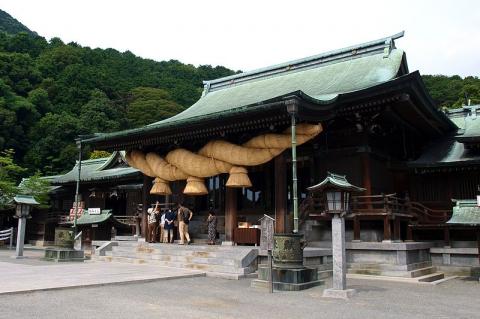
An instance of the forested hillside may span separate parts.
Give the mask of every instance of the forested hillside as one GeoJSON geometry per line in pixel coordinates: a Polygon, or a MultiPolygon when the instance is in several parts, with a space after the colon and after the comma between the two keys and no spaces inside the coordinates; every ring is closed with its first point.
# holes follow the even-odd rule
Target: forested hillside
{"type": "Polygon", "coordinates": [[[37,35],[37,34],[29,29],[6,12],[0,9],[0,32],[4,32],[10,34],[15,34],[21,32],[26,32],[31,35],[37,35]]]}
{"type": "Polygon", "coordinates": [[[212,79],[232,74],[234,72],[223,67],[199,66],[187,65],[175,60],[158,62],[140,58],[128,51],[122,53],[112,49],[103,50],[83,47],[75,43],[64,44],[60,39],[55,38],[48,42],[44,38],[23,33],[12,35],[0,33],[0,149],[14,149],[17,162],[33,171],[39,169],[45,174],[58,173],[72,167],[77,153],[73,140],[79,134],[88,134],[96,132],[108,132],[141,126],[173,115],[194,103],[200,97],[202,90],[202,80],[212,79]]]}
{"type": "Polygon", "coordinates": [[[424,75],[422,77],[429,92],[436,102],[439,107],[443,109],[445,108],[460,107],[463,105],[467,104],[467,99],[470,99],[472,105],[476,104],[480,104],[480,78],[477,76],[470,76],[463,78],[457,75],[455,76],[433,75],[424,75]]]}
{"type": "MultiPolygon", "coordinates": [[[[31,31],[0,9],[0,31],[0,48],[0,150],[14,149],[15,162],[28,169],[30,174],[39,169],[44,174],[56,174],[71,168],[77,155],[74,139],[80,134],[116,131],[140,126],[172,116],[194,103],[201,95],[202,81],[230,75],[233,71],[221,66],[216,67],[206,66],[195,67],[174,60],[158,62],[138,57],[129,51],[121,53],[113,49],[93,49],[73,43],[66,44],[56,37],[48,41],[31,31]]],[[[475,103],[480,103],[480,80],[476,77],[465,78],[427,75],[424,79],[428,89],[440,107],[462,106],[465,94],[475,103]]],[[[84,156],[89,156],[90,151],[87,147],[84,156]]]]}

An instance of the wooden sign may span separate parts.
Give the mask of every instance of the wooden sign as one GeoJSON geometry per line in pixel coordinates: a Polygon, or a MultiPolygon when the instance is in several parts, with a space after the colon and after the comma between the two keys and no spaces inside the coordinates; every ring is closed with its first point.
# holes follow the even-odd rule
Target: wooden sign
{"type": "Polygon", "coordinates": [[[265,216],[260,219],[261,224],[260,229],[261,227],[260,248],[260,249],[265,250],[272,250],[273,248],[273,240],[275,219],[267,215],[263,215],[265,216]]]}

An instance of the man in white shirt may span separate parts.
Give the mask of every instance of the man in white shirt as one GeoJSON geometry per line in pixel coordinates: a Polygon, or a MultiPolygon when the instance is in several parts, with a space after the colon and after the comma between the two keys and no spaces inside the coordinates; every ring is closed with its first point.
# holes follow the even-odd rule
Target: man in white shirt
{"type": "Polygon", "coordinates": [[[158,201],[153,209],[151,208],[147,210],[148,216],[148,239],[150,243],[155,243],[156,241],[157,230],[158,224],[158,217],[160,210],[158,206],[158,201]]]}

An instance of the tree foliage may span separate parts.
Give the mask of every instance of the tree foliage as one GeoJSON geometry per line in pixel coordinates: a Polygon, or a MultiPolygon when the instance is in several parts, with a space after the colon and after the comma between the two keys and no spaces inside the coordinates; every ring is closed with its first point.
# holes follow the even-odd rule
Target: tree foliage
{"type": "Polygon", "coordinates": [[[435,75],[425,75],[422,77],[429,92],[437,104],[441,108],[451,108],[460,107],[467,104],[467,100],[470,99],[472,105],[475,104],[480,104],[480,80],[478,77],[470,76],[463,78],[457,75],[453,76],[435,75]]]}
{"type": "Polygon", "coordinates": [[[15,195],[18,191],[16,181],[21,174],[24,173],[25,169],[14,163],[13,157],[14,153],[13,149],[10,149],[0,152],[0,210],[5,209],[15,195]]]}
{"type": "Polygon", "coordinates": [[[24,180],[22,182],[19,187],[19,193],[21,194],[33,196],[39,204],[39,208],[49,208],[49,198],[50,182],[46,179],[43,178],[38,170],[35,174],[24,180]]]}
{"type": "MultiPolygon", "coordinates": [[[[66,44],[57,37],[48,41],[32,32],[0,9],[0,150],[15,149],[15,161],[27,169],[30,174],[39,170],[43,174],[56,174],[69,170],[74,164],[78,152],[74,140],[78,135],[127,129],[141,126],[167,118],[185,109],[198,100],[202,91],[202,80],[209,80],[233,74],[233,71],[221,66],[214,67],[207,65],[197,67],[174,60],[158,62],[138,57],[129,51],[121,52],[114,49],[94,49],[73,43],[66,44]]],[[[462,78],[458,76],[426,75],[423,80],[439,107],[453,107],[463,105],[465,93],[475,103],[480,103],[480,81],[478,77],[462,78]]],[[[86,146],[83,156],[87,159],[91,150],[86,146]]]]}
{"type": "Polygon", "coordinates": [[[91,152],[90,155],[89,159],[93,159],[106,158],[111,156],[112,154],[109,152],[101,150],[95,150],[91,152]]]}
{"type": "MultiPolygon", "coordinates": [[[[221,67],[187,65],[175,60],[158,62],[140,58],[128,51],[123,53],[113,49],[93,49],[73,43],[66,44],[56,37],[48,41],[41,37],[24,32],[9,34],[0,32],[0,150],[15,148],[15,160],[32,173],[38,170],[44,174],[55,174],[63,172],[71,168],[77,156],[77,150],[74,140],[79,134],[90,134],[98,132],[109,132],[142,126],[174,115],[194,103],[200,96],[202,89],[202,80],[211,79],[232,74],[231,70],[221,67]]],[[[84,155],[88,158],[90,150],[87,146],[84,155]]]]}

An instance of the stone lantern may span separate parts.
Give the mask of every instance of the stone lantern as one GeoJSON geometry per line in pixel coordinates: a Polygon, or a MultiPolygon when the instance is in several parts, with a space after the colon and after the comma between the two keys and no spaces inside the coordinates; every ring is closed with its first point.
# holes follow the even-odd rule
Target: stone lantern
{"type": "Polygon", "coordinates": [[[13,201],[16,205],[15,218],[18,218],[18,225],[17,238],[16,251],[15,258],[23,258],[23,250],[25,237],[26,223],[26,218],[31,218],[30,213],[32,206],[40,204],[35,200],[33,196],[23,195],[18,195],[14,197],[13,201]]]}
{"type": "Polygon", "coordinates": [[[345,229],[344,215],[350,210],[349,206],[352,192],[361,192],[365,189],[350,184],[343,175],[328,173],[327,177],[319,184],[309,187],[308,190],[312,192],[322,192],[324,196],[325,212],[332,215],[332,244],[333,266],[333,288],[324,290],[323,297],[341,298],[346,299],[350,297],[355,293],[354,289],[347,289],[346,284],[346,268],[345,229]]]}

